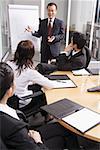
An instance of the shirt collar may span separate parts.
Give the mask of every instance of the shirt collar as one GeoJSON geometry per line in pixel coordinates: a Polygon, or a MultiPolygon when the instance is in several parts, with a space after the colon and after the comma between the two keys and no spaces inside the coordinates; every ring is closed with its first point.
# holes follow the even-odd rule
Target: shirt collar
{"type": "MultiPolygon", "coordinates": [[[[52,20],[52,24],[54,22],[55,18],[54,16],[51,20],[52,20]]],[[[50,18],[48,18],[48,22],[50,22],[50,18]]]]}
{"type": "Polygon", "coordinates": [[[0,104],[0,111],[5,113],[18,120],[19,120],[19,118],[16,112],[16,110],[15,110],[7,105],[8,104],[0,104]]]}
{"type": "Polygon", "coordinates": [[[72,53],[72,55],[74,55],[80,52],[81,51],[77,51],[73,50],[72,53]]]}

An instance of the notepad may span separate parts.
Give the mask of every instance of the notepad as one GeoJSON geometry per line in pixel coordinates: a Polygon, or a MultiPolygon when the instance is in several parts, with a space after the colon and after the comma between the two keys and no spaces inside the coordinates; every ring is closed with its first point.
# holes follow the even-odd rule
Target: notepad
{"type": "Polygon", "coordinates": [[[63,118],[62,119],[62,120],[78,130],[83,133],[87,131],[95,126],[100,123],[100,114],[86,108],[84,108],[76,112],[74,112],[74,113],[67,116],[63,118]]]}
{"type": "Polygon", "coordinates": [[[54,81],[55,83],[55,87],[58,88],[72,88],[77,87],[75,83],[71,80],[58,80],[54,81]]]}
{"type": "Polygon", "coordinates": [[[100,73],[100,68],[87,68],[86,70],[92,75],[99,75],[100,73]]]}
{"type": "Polygon", "coordinates": [[[47,78],[51,80],[69,80],[70,79],[66,74],[62,75],[57,75],[59,74],[55,75],[46,75],[47,78]]]}
{"type": "Polygon", "coordinates": [[[60,100],[51,104],[43,106],[40,108],[52,115],[56,118],[58,119],[62,119],[62,118],[71,114],[72,114],[72,113],[84,108],[84,107],[76,103],[71,101],[71,100],[65,98],[65,99],[60,100]]]}
{"type": "Polygon", "coordinates": [[[75,83],[66,75],[47,75],[45,76],[49,78],[47,79],[54,80],[56,87],[57,88],[68,88],[77,87],[75,83]]]}
{"type": "Polygon", "coordinates": [[[72,71],[73,75],[99,75],[100,73],[100,69],[98,68],[93,69],[91,68],[87,68],[85,69],[84,67],[83,69],[75,70],[72,71]]]}
{"type": "Polygon", "coordinates": [[[74,70],[72,71],[73,75],[90,75],[90,74],[87,70],[83,68],[84,69],[74,70]]]}

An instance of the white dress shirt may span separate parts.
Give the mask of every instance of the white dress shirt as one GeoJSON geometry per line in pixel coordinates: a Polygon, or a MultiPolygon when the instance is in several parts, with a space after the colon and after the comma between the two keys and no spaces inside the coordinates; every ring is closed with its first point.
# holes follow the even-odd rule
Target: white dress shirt
{"type": "Polygon", "coordinates": [[[77,51],[73,50],[72,53],[72,55],[74,55],[78,53],[79,52],[81,51],[77,51]]]}
{"type": "MultiPolygon", "coordinates": [[[[9,66],[10,65],[13,70],[15,74],[15,80],[16,86],[15,95],[18,95],[16,96],[21,97],[32,94],[32,91],[27,89],[28,87],[28,85],[33,84],[38,84],[45,88],[49,89],[54,88],[58,87],[57,86],[55,83],[55,81],[52,81],[45,77],[36,70],[34,69],[27,68],[22,71],[20,75],[19,75],[17,70],[16,70],[18,66],[15,66],[17,65],[13,62],[9,61],[7,62],[9,66]]],[[[31,100],[32,99],[28,99],[23,101],[20,100],[20,105],[27,105],[31,100]]]]}
{"type": "Polygon", "coordinates": [[[54,20],[55,18],[50,19],[49,17],[48,20],[48,26],[51,19],[51,27],[53,27],[54,20]]]}

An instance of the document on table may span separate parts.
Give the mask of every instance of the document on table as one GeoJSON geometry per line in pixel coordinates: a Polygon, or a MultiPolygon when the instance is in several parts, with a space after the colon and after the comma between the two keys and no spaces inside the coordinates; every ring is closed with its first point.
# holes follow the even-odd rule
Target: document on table
{"type": "Polygon", "coordinates": [[[63,118],[61,119],[64,121],[75,128],[83,133],[87,131],[96,125],[100,123],[100,114],[86,108],[84,108],[70,115],[63,118]]]}
{"type": "Polygon", "coordinates": [[[75,75],[90,75],[90,73],[85,69],[80,69],[78,70],[74,70],[71,72],[75,75]]]}
{"type": "Polygon", "coordinates": [[[71,80],[58,80],[54,81],[55,83],[55,87],[58,88],[65,88],[76,87],[75,83],[71,80]]]}

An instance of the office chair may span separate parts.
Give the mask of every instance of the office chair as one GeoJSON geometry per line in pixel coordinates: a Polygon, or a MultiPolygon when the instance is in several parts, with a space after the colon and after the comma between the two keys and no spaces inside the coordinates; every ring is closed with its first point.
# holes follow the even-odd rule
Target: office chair
{"type": "Polygon", "coordinates": [[[23,112],[25,114],[26,118],[31,117],[29,116],[34,115],[40,111],[40,107],[44,105],[45,104],[40,103],[43,101],[44,103],[43,99],[46,99],[45,95],[46,94],[41,91],[37,91],[39,92],[34,92],[33,94],[26,96],[20,98],[15,95],[14,95],[10,98],[8,100],[7,104],[11,107],[17,110],[19,110],[23,112]],[[21,108],[19,106],[19,101],[21,100],[25,101],[24,100],[32,98],[31,102],[27,105],[21,108]],[[34,107],[33,108],[35,101],[37,101],[38,99],[38,102],[36,106],[34,107]]]}
{"type": "Polygon", "coordinates": [[[91,53],[90,49],[86,46],[84,46],[84,47],[86,51],[86,55],[87,59],[86,66],[85,68],[87,68],[91,59],[91,53]]]}

